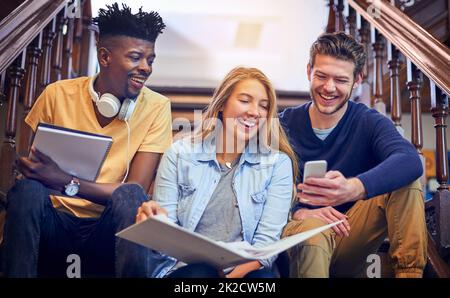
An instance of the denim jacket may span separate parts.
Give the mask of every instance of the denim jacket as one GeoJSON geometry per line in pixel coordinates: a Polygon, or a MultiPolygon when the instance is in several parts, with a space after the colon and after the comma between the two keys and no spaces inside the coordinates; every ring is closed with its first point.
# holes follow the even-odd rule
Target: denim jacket
{"type": "MultiPolygon", "coordinates": [[[[233,178],[232,188],[235,193],[238,202],[243,231],[243,240],[256,247],[262,247],[278,240],[287,221],[293,192],[293,184],[292,163],[289,157],[282,152],[250,153],[248,146],[242,154],[233,178]]],[[[216,159],[215,143],[206,141],[193,143],[190,138],[184,138],[173,143],[163,156],[157,173],[153,198],[158,204],[166,209],[170,220],[191,231],[195,230],[216,187],[221,176],[220,167],[216,159]]],[[[156,268],[153,273],[153,277],[163,277],[176,263],[176,259],[160,254],[154,254],[156,268]]],[[[260,261],[265,268],[270,268],[276,257],[260,261]]]]}

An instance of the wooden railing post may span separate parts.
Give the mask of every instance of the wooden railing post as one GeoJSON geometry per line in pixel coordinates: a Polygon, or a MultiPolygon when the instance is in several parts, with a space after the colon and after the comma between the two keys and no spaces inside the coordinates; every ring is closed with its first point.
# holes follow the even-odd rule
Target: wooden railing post
{"type": "Polygon", "coordinates": [[[66,26],[67,29],[64,36],[64,49],[63,56],[62,77],[63,79],[67,79],[72,78],[72,53],[73,49],[74,33],[74,29],[75,23],[74,18],[69,18],[66,26]]]}
{"type": "Polygon", "coordinates": [[[448,96],[437,88],[434,82],[430,81],[431,101],[431,107],[432,114],[435,119],[436,141],[436,177],[439,184],[438,191],[443,191],[448,190],[449,171],[448,166],[447,143],[447,138],[446,129],[447,127],[446,120],[449,110],[448,96]]]}
{"type": "Polygon", "coordinates": [[[63,41],[64,37],[63,32],[64,27],[68,19],[64,17],[64,10],[57,15],[56,20],[56,25],[55,38],[53,46],[52,57],[52,65],[50,83],[61,80],[62,61],[63,57],[63,48],[64,46],[63,41]]]}
{"type": "Polygon", "coordinates": [[[80,71],[79,76],[87,76],[89,73],[90,49],[91,43],[91,36],[93,33],[91,26],[92,20],[90,12],[91,12],[91,2],[88,0],[82,1],[82,17],[81,15],[82,23],[82,38],[81,42],[80,71]]]}
{"type": "Polygon", "coordinates": [[[8,94],[7,96],[8,106],[6,121],[5,138],[1,150],[0,163],[4,172],[0,176],[0,190],[5,194],[12,185],[13,185],[15,176],[15,167],[16,153],[15,140],[17,124],[17,104],[19,100],[19,91],[24,73],[25,58],[26,54],[22,53],[13,63],[8,70],[9,81],[8,94]]]}
{"type": "Polygon", "coordinates": [[[362,70],[363,76],[362,82],[358,88],[357,93],[359,97],[358,101],[363,103],[367,105],[367,106],[371,106],[371,95],[372,97],[371,85],[369,82],[369,68],[368,63],[369,65],[370,48],[368,45],[370,38],[370,27],[368,23],[360,16],[362,15],[357,14],[356,17],[357,38],[365,47],[366,57],[367,57],[362,70]]]}
{"type": "Polygon", "coordinates": [[[345,31],[346,26],[343,12],[344,10],[344,1],[342,0],[337,0],[337,4],[335,6],[335,19],[336,17],[335,26],[335,31],[345,31]]]}
{"type": "Polygon", "coordinates": [[[73,54],[72,58],[73,60],[72,64],[74,75],[78,76],[80,73],[81,66],[82,36],[82,28],[83,30],[82,22],[82,18],[77,18],[74,22],[74,31],[73,50],[73,54]]]}
{"type": "Polygon", "coordinates": [[[373,92],[374,98],[373,105],[376,110],[382,114],[386,115],[386,107],[383,101],[383,63],[384,51],[385,45],[382,39],[382,36],[378,33],[376,29],[373,29],[372,36],[372,47],[374,55],[374,75],[373,88],[374,94],[373,92]]]}
{"type": "Polygon", "coordinates": [[[421,99],[421,94],[423,87],[423,76],[421,71],[407,58],[407,88],[409,92],[409,97],[411,108],[411,141],[418,153],[420,157],[422,164],[424,174],[420,177],[420,181],[424,190],[426,182],[425,171],[426,173],[425,160],[422,150],[423,146],[423,129],[422,122],[421,99]]]}
{"type": "Polygon", "coordinates": [[[418,68],[408,59],[407,62],[407,88],[409,92],[409,98],[411,106],[411,132],[412,130],[411,141],[415,147],[418,153],[422,155],[423,140],[422,125],[421,100],[421,93],[423,85],[423,81],[422,74],[418,68]]]}
{"type": "Polygon", "coordinates": [[[54,20],[44,29],[43,40],[43,55],[39,65],[39,77],[38,94],[40,94],[50,82],[51,61],[53,41],[56,34],[54,32],[56,24],[55,23],[56,19],[52,19],[54,20]]]}
{"type": "Polygon", "coordinates": [[[328,19],[326,29],[326,33],[332,33],[336,31],[336,21],[335,4],[335,0],[326,0],[326,1],[328,4],[329,10],[328,19]]]}
{"type": "Polygon", "coordinates": [[[358,30],[359,42],[366,46],[366,54],[367,58],[363,68],[364,78],[363,78],[367,83],[370,72],[369,71],[369,61],[370,53],[371,53],[369,45],[370,41],[370,24],[366,21],[359,15],[357,17],[357,22],[359,22],[360,26],[358,30]]]}
{"type": "Polygon", "coordinates": [[[20,118],[19,124],[18,145],[18,150],[19,155],[24,156],[28,154],[30,143],[33,135],[31,129],[24,121],[32,107],[36,97],[37,83],[37,75],[39,60],[41,56],[42,52],[42,32],[30,45],[27,50],[27,64],[25,84],[25,88],[23,106],[24,106],[23,113],[20,118]]]}
{"type": "Polygon", "coordinates": [[[347,32],[352,36],[353,36],[355,39],[357,35],[356,32],[357,28],[356,23],[356,11],[352,8],[349,5],[348,9],[348,13],[346,25],[347,25],[347,32]]]}
{"type": "Polygon", "coordinates": [[[431,107],[432,114],[435,119],[436,141],[436,178],[439,184],[438,190],[433,197],[431,204],[434,210],[434,216],[435,230],[434,239],[438,246],[440,255],[444,257],[450,255],[450,194],[448,182],[449,176],[447,149],[446,119],[449,112],[449,107],[448,96],[438,88],[435,86],[434,82],[430,81],[431,101],[432,109],[431,107]]]}
{"type": "Polygon", "coordinates": [[[399,71],[401,64],[399,57],[399,51],[388,41],[388,67],[390,71],[390,83],[391,87],[390,88],[391,118],[395,126],[401,127],[401,118],[402,114],[401,107],[401,92],[399,78],[399,71]]]}

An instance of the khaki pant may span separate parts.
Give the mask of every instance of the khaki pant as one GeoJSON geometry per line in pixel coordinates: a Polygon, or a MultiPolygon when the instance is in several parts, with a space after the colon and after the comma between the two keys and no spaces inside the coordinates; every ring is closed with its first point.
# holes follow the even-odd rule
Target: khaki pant
{"type": "MultiPolygon", "coordinates": [[[[315,236],[288,251],[290,258],[290,277],[355,277],[360,276],[367,263],[366,258],[371,254],[375,253],[388,235],[390,243],[389,256],[393,265],[396,277],[421,277],[426,264],[427,238],[423,196],[419,181],[415,181],[414,183],[391,193],[378,196],[368,200],[360,200],[346,213],[350,226],[350,237],[339,237],[330,229],[315,236]]],[[[284,237],[315,228],[325,224],[322,220],[314,218],[308,218],[302,221],[292,220],[286,225],[283,233],[284,237]]]]}

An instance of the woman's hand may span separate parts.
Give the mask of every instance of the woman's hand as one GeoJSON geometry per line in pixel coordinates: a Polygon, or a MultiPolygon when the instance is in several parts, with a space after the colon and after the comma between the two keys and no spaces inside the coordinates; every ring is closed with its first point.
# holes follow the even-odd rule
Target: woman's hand
{"type": "Polygon", "coordinates": [[[149,217],[157,215],[162,215],[160,214],[167,216],[168,214],[166,210],[158,205],[159,204],[154,201],[150,200],[151,201],[144,202],[138,209],[136,217],[136,223],[143,221],[149,217]]]}

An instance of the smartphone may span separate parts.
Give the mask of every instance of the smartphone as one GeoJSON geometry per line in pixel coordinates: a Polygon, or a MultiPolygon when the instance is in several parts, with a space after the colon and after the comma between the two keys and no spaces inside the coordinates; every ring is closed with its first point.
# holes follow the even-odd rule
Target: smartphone
{"type": "Polygon", "coordinates": [[[327,161],[325,160],[318,160],[316,161],[309,161],[305,163],[303,174],[303,182],[304,182],[306,178],[311,177],[320,178],[324,177],[327,171],[327,161]]]}

